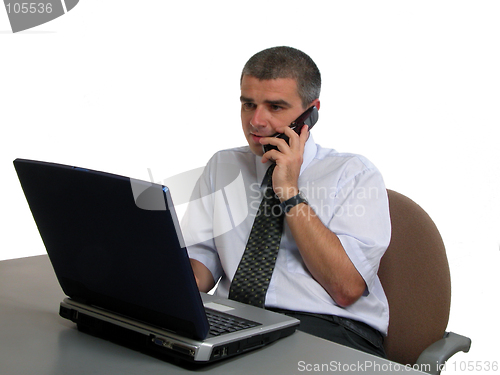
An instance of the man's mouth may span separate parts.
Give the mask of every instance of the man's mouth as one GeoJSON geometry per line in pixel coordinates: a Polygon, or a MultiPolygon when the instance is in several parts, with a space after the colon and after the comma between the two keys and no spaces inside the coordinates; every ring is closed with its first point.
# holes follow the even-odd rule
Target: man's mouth
{"type": "Polygon", "coordinates": [[[254,133],[250,133],[250,134],[252,138],[255,143],[259,143],[260,139],[264,137],[263,135],[259,135],[254,133]]]}

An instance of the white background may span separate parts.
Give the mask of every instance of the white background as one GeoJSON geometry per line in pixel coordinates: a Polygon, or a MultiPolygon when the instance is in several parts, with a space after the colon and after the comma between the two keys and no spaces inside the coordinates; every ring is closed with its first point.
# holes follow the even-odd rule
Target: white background
{"type": "Polygon", "coordinates": [[[239,121],[239,78],[242,66],[254,52],[276,45],[290,45],[309,53],[322,71],[323,84],[320,119],[313,132],[316,141],[324,146],[365,155],[377,165],[385,177],[387,187],[407,195],[423,207],[435,221],[447,247],[452,279],[452,306],[448,329],[473,338],[471,353],[453,356],[445,372],[451,374],[469,363],[499,361],[496,339],[499,333],[496,306],[500,252],[500,152],[498,147],[500,116],[500,3],[496,1],[258,1],[110,1],[83,0],[65,16],[25,32],[12,35],[6,13],[0,8],[0,116],[1,132],[0,165],[1,187],[0,260],[43,254],[44,249],[11,163],[17,156],[80,166],[149,180],[148,167],[157,181],[204,165],[210,156],[219,149],[245,145],[239,121]]]}

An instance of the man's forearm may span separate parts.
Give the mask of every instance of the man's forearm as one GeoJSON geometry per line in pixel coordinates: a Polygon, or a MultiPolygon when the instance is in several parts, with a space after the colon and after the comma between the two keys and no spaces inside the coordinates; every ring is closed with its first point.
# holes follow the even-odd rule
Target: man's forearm
{"type": "Polygon", "coordinates": [[[198,261],[194,259],[190,259],[191,264],[199,290],[206,293],[212,289],[215,285],[212,273],[210,271],[205,265],[198,261]]]}
{"type": "Polygon", "coordinates": [[[337,235],[327,228],[321,221],[309,205],[302,203],[292,208],[286,216],[287,222],[306,266],[313,276],[323,287],[339,306],[345,307],[352,304],[363,294],[366,287],[365,282],[347,255],[337,235]]]}

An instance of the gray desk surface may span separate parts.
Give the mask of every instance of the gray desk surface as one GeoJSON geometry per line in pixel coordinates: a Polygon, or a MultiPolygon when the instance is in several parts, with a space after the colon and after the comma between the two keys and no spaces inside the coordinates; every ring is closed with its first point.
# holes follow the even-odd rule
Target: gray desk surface
{"type": "Polygon", "coordinates": [[[344,347],[301,332],[262,348],[228,360],[201,367],[183,366],[177,363],[161,360],[119,345],[79,332],[75,324],[58,316],[59,304],[64,297],[46,255],[0,262],[0,371],[1,375],[22,374],[143,374],[184,374],[197,372],[207,374],[269,374],[340,373],[347,372],[357,374],[391,373],[399,370],[409,374],[421,372],[408,370],[404,366],[344,347]]]}

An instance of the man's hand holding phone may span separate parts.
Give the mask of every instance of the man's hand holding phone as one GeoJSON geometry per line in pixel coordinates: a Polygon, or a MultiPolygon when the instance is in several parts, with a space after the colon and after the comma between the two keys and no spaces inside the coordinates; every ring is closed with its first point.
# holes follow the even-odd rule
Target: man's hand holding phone
{"type": "Polygon", "coordinates": [[[303,159],[305,144],[309,136],[309,131],[318,120],[318,110],[314,105],[305,111],[294,121],[287,127],[276,129],[277,133],[271,137],[264,137],[259,141],[263,146],[264,154],[261,161],[265,163],[270,160],[276,162],[276,167],[273,173],[273,188],[278,197],[282,202],[298,194],[298,179],[303,159]]]}
{"type": "Polygon", "coordinates": [[[303,159],[305,144],[309,136],[309,127],[306,125],[301,128],[300,135],[289,127],[285,127],[277,129],[278,133],[286,135],[289,139],[288,143],[285,139],[276,137],[265,137],[260,140],[261,145],[269,145],[276,146],[263,154],[262,161],[264,164],[270,160],[276,162],[276,167],[273,173],[272,181],[274,190],[280,200],[284,201],[298,194],[298,179],[303,159]]]}

